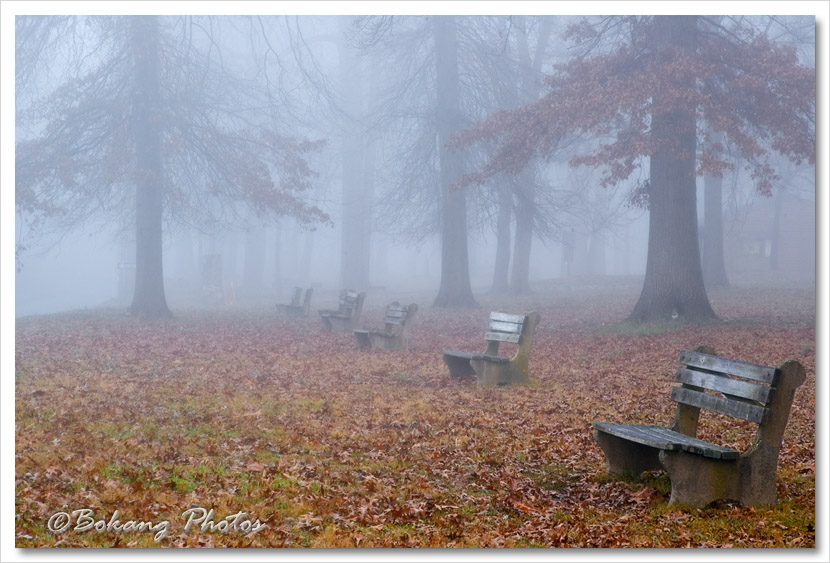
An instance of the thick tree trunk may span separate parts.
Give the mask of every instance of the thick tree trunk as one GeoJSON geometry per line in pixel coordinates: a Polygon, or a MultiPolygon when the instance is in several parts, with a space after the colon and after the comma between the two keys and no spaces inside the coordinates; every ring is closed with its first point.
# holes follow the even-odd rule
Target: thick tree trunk
{"type": "Polygon", "coordinates": [[[435,45],[436,71],[436,114],[440,155],[440,173],[442,194],[441,225],[441,283],[438,294],[433,304],[436,307],[473,307],[477,306],[471,290],[469,270],[466,206],[464,190],[449,190],[450,186],[461,177],[463,171],[462,154],[457,151],[450,152],[446,147],[452,133],[462,126],[460,107],[458,65],[455,22],[454,16],[432,16],[435,45]]]}
{"type": "Polygon", "coordinates": [[[495,293],[501,293],[508,291],[508,278],[510,258],[511,234],[512,200],[511,191],[505,187],[498,191],[498,210],[496,231],[497,239],[493,283],[491,291],[495,293]]]}
{"type": "Polygon", "coordinates": [[[170,317],[171,313],[166,302],[163,277],[162,252],[163,170],[161,154],[161,136],[162,119],[158,107],[160,95],[160,64],[158,19],[154,16],[137,16],[132,18],[132,46],[135,59],[135,90],[133,102],[133,128],[136,151],[136,277],[135,290],[130,310],[132,314],[144,317],[170,317]]]}
{"type": "MultiPolygon", "coordinates": [[[[677,317],[693,320],[714,319],[715,315],[708,300],[703,280],[698,239],[695,172],[696,138],[694,108],[665,112],[655,111],[652,117],[652,133],[658,139],[660,148],[650,158],[649,227],[648,253],[645,279],[640,298],[629,317],[629,321],[640,322],[677,317]]],[[[655,16],[655,42],[657,47],[674,46],[689,50],[695,49],[696,16],[655,16]]],[[[694,82],[689,80],[682,87],[695,88],[694,82]]],[[[655,104],[659,109],[659,99],[655,99],[655,104]]]]}

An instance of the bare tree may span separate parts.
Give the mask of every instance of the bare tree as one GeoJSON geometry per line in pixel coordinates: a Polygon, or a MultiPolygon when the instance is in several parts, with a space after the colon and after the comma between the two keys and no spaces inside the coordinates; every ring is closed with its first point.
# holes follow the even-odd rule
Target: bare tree
{"type": "MultiPolygon", "coordinates": [[[[42,48],[29,48],[26,57],[48,57],[49,47],[71,54],[75,65],[66,67],[67,80],[32,108],[40,118],[35,135],[17,140],[16,165],[16,190],[18,213],[36,233],[48,224],[59,231],[73,228],[92,218],[136,226],[136,285],[131,310],[136,315],[154,317],[171,315],[165,300],[162,266],[162,225],[165,219],[209,227],[241,221],[249,214],[294,216],[307,225],[329,221],[327,214],[303,200],[303,193],[311,189],[314,175],[305,157],[323,145],[283,135],[260,118],[264,88],[235,76],[223,65],[220,42],[208,19],[146,16],[126,17],[85,17],[85,25],[75,25],[78,17],[39,20],[40,36],[52,42],[42,48]]],[[[18,17],[19,27],[33,26],[28,17],[18,17]]],[[[34,69],[40,62],[27,58],[26,63],[34,69]]]]}

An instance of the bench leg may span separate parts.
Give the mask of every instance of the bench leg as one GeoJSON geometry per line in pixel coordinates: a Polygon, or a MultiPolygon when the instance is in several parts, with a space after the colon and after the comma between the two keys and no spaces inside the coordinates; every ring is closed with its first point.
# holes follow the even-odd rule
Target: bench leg
{"type": "Polygon", "coordinates": [[[659,449],[634,442],[594,429],[594,438],[606,456],[606,471],[612,474],[634,476],[648,470],[661,468],[659,453],[659,449]]]}
{"type": "Polygon", "coordinates": [[[321,319],[324,325],[324,330],[327,332],[332,332],[333,327],[330,318],[326,316],[321,316],[321,319]]]}
{"type": "Polygon", "coordinates": [[[740,500],[738,460],[717,460],[700,455],[681,451],[661,451],[660,460],[671,480],[671,493],[670,504],[681,504],[692,507],[703,507],[717,500],[740,500]]]}
{"type": "Polygon", "coordinates": [[[390,336],[383,334],[374,333],[369,335],[373,349],[382,350],[390,350],[392,351],[405,350],[403,339],[395,336],[390,336]]]}
{"type": "Polygon", "coordinates": [[[452,377],[469,377],[475,375],[475,372],[470,364],[470,358],[462,357],[452,355],[444,354],[443,359],[449,369],[450,375],[452,377]]]}
{"type": "Polygon", "coordinates": [[[363,349],[368,349],[372,348],[372,342],[369,335],[368,331],[362,330],[353,331],[357,341],[358,348],[363,349]]]}
{"type": "Polygon", "coordinates": [[[330,317],[328,319],[331,331],[338,333],[347,333],[353,331],[353,324],[351,319],[344,319],[336,317],[330,317]]]}
{"type": "Polygon", "coordinates": [[[470,364],[475,372],[478,384],[487,385],[494,385],[501,386],[515,384],[528,384],[527,374],[522,374],[512,363],[500,363],[490,362],[480,359],[471,359],[470,364]]]}

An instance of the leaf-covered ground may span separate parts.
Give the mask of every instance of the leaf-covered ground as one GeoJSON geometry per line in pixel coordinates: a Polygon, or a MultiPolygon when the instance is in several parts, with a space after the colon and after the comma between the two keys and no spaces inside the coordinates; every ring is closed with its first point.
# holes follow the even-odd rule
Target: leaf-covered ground
{"type": "MultiPolygon", "coordinates": [[[[815,302],[813,289],[736,288],[711,292],[712,305],[725,322],[706,325],[667,324],[635,327],[620,324],[637,299],[637,284],[592,287],[588,282],[568,287],[552,284],[523,299],[482,296],[478,310],[434,310],[427,294],[413,299],[421,304],[409,352],[358,351],[353,336],[323,333],[320,319],[290,320],[280,317],[271,306],[179,310],[172,321],[142,322],[110,309],[18,319],[16,329],[16,529],[18,547],[80,546],[482,547],[815,547],[815,302]],[[590,426],[596,420],[667,424],[675,408],[668,395],[681,349],[710,344],[720,355],[771,365],[793,357],[805,365],[808,380],[797,392],[779,461],[777,507],[758,509],[721,501],[702,510],[667,505],[670,482],[658,471],[627,482],[609,478],[590,426]],[[442,349],[484,350],[483,334],[489,310],[542,313],[531,354],[532,386],[488,388],[450,379],[441,357],[442,349]],[[120,521],[170,521],[169,536],[156,544],[152,532],[48,532],[50,515],[88,508],[95,520],[109,520],[116,509],[120,521]],[[254,534],[184,530],[183,511],[196,507],[214,510],[215,522],[241,512],[268,525],[254,534]]],[[[703,422],[702,438],[741,449],[750,444],[755,426],[709,415],[703,422]]],[[[385,303],[400,296],[368,295],[364,324],[378,326],[385,303]]],[[[315,308],[334,304],[332,298],[314,303],[315,308]]]]}

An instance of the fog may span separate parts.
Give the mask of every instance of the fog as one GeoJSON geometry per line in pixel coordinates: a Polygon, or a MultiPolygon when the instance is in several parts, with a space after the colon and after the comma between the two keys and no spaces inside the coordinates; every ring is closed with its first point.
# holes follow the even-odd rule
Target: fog
{"type": "MultiPolygon", "coordinates": [[[[163,15],[158,21],[162,55],[158,105],[170,121],[160,135],[163,202],[161,237],[164,295],[171,310],[284,303],[296,285],[333,293],[343,288],[416,293],[430,300],[443,291],[450,267],[442,250],[464,236],[446,234],[462,217],[467,246],[456,255],[469,266],[469,285],[474,297],[496,290],[509,294],[527,293],[539,284],[606,278],[640,279],[646,274],[650,212],[629,197],[649,174],[647,156],[629,178],[603,187],[603,166],[570,166],[570,159],[602,141],[602,137],[577,134],[542,158],[533,158],[519,175],[503,174],[459,190],[448,186],[484,166],[489,149],[478,146],[446,153],[445,135],[465,130],[498,111],[528,104],[545,94],[544,78],[574,53],[562,34],[578,17],[456,17],[448,37],[425,16],[357,18],[342,16],[181,18],[163,15]],[[278,132],[284,153],[253,154],[263,130],[278,132]],[[252,138],[224,146],[218,138],[244,129],[252,138]],[[499,234],[508,237],[508,266],[498,265],[499,234]],[[457,60],[449,82],[442,82],[440,61],[457,60]],[[273,180],[272,192],[260,187],[260,165],[273,180]],[[193,139],[208,124],[224,132],[193,139]],[[515,260],[529,248],[529,261],[524,273],[515,260]],[[497,268],[502,268],[508,287],[495,287],[497,268]],[[446,210],[462,200],[461,215],[449,217],[446,210]],[[303,142],[326,141],[318,147],[300,147],[303,142]],[[529,245],[519,232],[530,228],[529,245]]],[[[109,114],[91,123],[78,123],[73,135],[84,135],[82,144],[30,157],[88,152],[71,172],[57,163],[49,174],[30,176],[31,200],[17,188],[15,311],[16,317],[101,307],[129,310],[134,301],[137,269],[144,259],[137,256],[135,177],[116,146],[126,124],[109,114]],[[43,208],[42,201],[52,202],[59,211],[43,208]],[[71,193],[53,189],[64,181],[71,193]]],[[[773,158],[780,175],[769,198],[757,194],[751,174],[739,165],[725,173],[722,183],[723,248],[727,276],[735,280],[762,279],[815,284],[815,167],[773,158]]],[[[26,40],[17,44],[17,144],[61,140],[58,124],[79,117],[48,97],[75,77],[89,77],[99,65],[113,61],[113,76],[95,91],[103,105],[115,103],[120,59],[110,53],[129,21],[103,20],[86,28],[56,18],[36,19],[26,40]],[[61,41],[70,32],[78,43],[61,41]]],[[[814,66],[812,36],[784,31],[813,29],[813,18],[791,18],[776,36],[796,46],[804,64],[814,66]]],[[[697,216],[700,241],[704,239],[704,177],[697,178],[697,216]]],[[[79,103],[92,102],[93,91],[77,91],[79,103]]],[[[29,174],[18,158],[18,177],[29,174]]]]}

